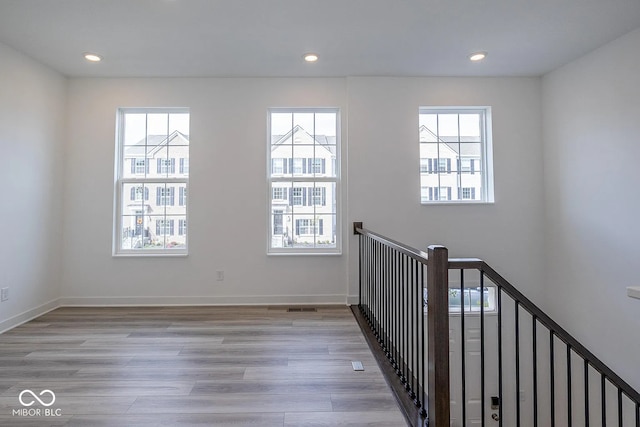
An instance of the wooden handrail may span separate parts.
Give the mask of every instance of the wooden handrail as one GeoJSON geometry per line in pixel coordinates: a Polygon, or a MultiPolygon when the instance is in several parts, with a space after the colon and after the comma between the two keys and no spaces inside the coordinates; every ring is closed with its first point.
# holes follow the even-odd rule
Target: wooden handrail
{"type": "MultiPolygon", "coordinates": [[[[481,272],[481,283],[487,279],[495,285],[499,292],[503,292],[515,302],[516,308],[522,308],[533,318],[535,330],[536,322],[546,328],[549,332],[552,342],[555,337],[567,346],[567,356],[572,352],[583,360],[586,374],[588,365],[601,375],[603,387],[605,379],[618,390],[619,395],[624,394],[635,403],[637,421],[640,417],[640,393],[631,386],[542,310],[484,261],[478,258],[448,258],[447,248],[440,246],[430,246],[427,253],[404,244],[364,228],[362,222],[354,222],[353,227],[354,234],[365,236],[426,266],[427,270],[427,281],[426,286],[429,297],[427,302],[428,330],[428,366],[429,378],[427,386],[429,401],[424,403],[428,410],[429,422],[431,426],[449,426],[449,420],[449,325],[448,278],[449,270],[475,270],[481,272]]],[[[620,396],[618,401],[621,406],[620,396]]]]}
{"type": "Polygon", "coordinates": [[[640,393],[631,386],[619,376],[568,332],[557,323],[502,276],[498,273],[483,260],[475,258],[458,258],[456,259],[449,259],[449,269],[477,269],[483,272],[487,278],[498,286],[524,309],[532,315],[558,338],[571,348],[573,351],[585,360],[597,371],[601,374],[605,375],[613,385],[621,390],[633,401],[640,403],[640,393]]]}

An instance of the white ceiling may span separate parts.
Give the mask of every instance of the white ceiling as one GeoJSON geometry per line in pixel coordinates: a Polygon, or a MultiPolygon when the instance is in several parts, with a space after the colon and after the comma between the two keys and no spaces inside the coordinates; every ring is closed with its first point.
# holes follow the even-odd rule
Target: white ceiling
{"type": "Polygon", "coordinates": [[[344,76],[357,75],[432,76],[537,76],[552,70],[640,26],[640,0],[0,0],[0,41],[69,76],[344,76]],[[470,63],[467,54],[478,50],[489,51],[489,56],[481,63],[470,63]],[[87,63],[81,55],[88,50],[103,55],[105,60],[98,64],[87,63]],[[318,63],[310,64],[302,62],[302,53],[316,51],[321,57],[318,63]]]}

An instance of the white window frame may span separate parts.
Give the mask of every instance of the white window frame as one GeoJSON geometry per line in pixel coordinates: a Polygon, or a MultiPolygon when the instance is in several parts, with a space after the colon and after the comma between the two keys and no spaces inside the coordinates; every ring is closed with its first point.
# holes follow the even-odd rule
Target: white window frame
{"type": "MultiPolygon", "coordinates": [[[[144,174],[138,174],[136,168],[132,177],[126,177],[126,167],[132,168],[126,161],[124,154],[125,149],[124,142],[125,130],[124,119],[127,114],[190,114],[189,108],[118,108],[116,119],[117,126],[116,139],[115,177],[113,234],[112,255],[116,257],[124,256],[141,257],[174,256],[188,256],[188,233],[185,237],[185,244],[183,248],[175,248],[167,247],[146,249],[146,248],[127,249],[122,247],[122,224],[123,212],[126,206],[123,202],[123,190],[127,185],[144,186],[151,188],[158,184],[164,184],[166,189],[174,187],[174,205],[177,204],[175,188],[182,186],[188,189],[189,178],[187,174],[177,177],[148,177],[154,173],[144,174]]],[[[164,218],[159,220],[165,221],[177,219],[183,215],[168,215],[165,210],[164,218]]],[[[188,221],[188,206],[184,206],[184,220],[188,221]]],[[[156,194],[152,194],[148,197],[155,202],[156,194]]],[[[174,221],[174,226],[179,222],[174,221]]],[[[146,165],[150,161],[146,159],[146,165]]],[[[174,236],[176,231],[174,228],[174,236]]]]}
{"type": "MultiPolygon", "coordinates": [[[[268,108],[267,150],[266,163],[268,189],[267,218],[267,255],[342,255],[341,180],[341,122],[341,113],[339,108],[327,107],[320,107],[316,108],[268,108]],[[318,175],[315,171],[315,162],[311,162],[312,167],[303,174],[299,171],[289,170],[286,176],[272,176],[272,164],[271,117],[272,113],[334,113],[336,118],[336,151],[335,156],[332,160],[332,173],[327,173],[318,175]],[[314,187],[315,183],[327,183],[334,184],[335,210],[331,215],[335,215],[335,247],[331,248],[323,247],[273,247],[271,243],[271,232],[273,228],[272,217],[274,210],[278,206],[273,204],[272,193],[272,188],[279,183],[285,183],[288,189],[288,197],[293,202],[293,189],[299,187],[304,191],[309,187],[314,187]]],[[[325,220],[323,224],[324,228],[334,226],[330,222],[325,220]]],[[[333,203],[326,194],[326,204],[333,203]]],[[[294,169],[295,159],[294,157],[290,169],[294,169]]],[[[317,216],[322,217],[323,213],[318,211],[317,216]]],[[[315,208],[315,206],[307,200],[308,204],[315,208]]],[[[313,193],[306,193],[311,196],[313,202],[313,193]]],[[[325,167],[329,168],[328,161],[325,167]]],[[[307,160],[302,158],[303,163],[307,160]]]]}
{"type": "MultiPolygon", "coordinates": [[[[492,143],[492,124],[491,106],[462,106],[450,107],[436,106],[434,107],[419,107],[419,114],[471,114],[475,113],[481,115],[480,132],[480,159],[474,160],[481,165],[481,171],[475,170],[471,175],[479,175],[480,188],[476,190],[476,199],[463,199],[461,190],[458,195],[458,199],[448,200],[437,197],[427,200],[421,196],[420,204],[425,205],[450,204],[490,204],[494,202],[493,156],[492,143]]],[[[471,164],[462,165],[468,161],[475,161],[470,158],[460,156],[457,166],[454,158],[451,163],[451,170],[440,170],[441,162],[444,158],[435,159],[432,175],[438,175],[438,183],[433,186],[437,188],[444,186],[440,181],[440,175],[445,176],[457,175],[457,188],[468,187],[465,183],[461,183],[461,173],[471,173],[471,164]]],[[[421,188],[427,186],[421,180],[421,188]]],[[[438,145],[445,144],[439,141],[438,145]]]]}

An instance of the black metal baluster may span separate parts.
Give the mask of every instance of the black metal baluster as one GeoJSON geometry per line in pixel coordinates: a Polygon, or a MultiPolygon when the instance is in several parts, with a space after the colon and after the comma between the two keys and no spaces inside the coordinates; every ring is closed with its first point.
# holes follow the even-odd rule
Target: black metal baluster
{"type": "Polygon", "coordinates": [[[406,328],[405,324],[407,316],[407,310],[405,286],[407,282],[407,255],[402,255],[402,280],[400,284],[400,326],[400,343],[401,341],[400,350],[400,379],[404,385],[406,380],[405,371],[405,367],[406,359],[405,355],[407,350],[406,332],[406,328]]]}
{"type": "Polygon", "coordinates": [[[520,427],[521,410],[520,399],[520,355],[519,348],[520,350],[519,339],[519,302],[515,300],[515,321],[514,325],[515,331],[515,363],[516,399],[516,427],[520,427]]]}
{"type": "Polygon", "coordinates": [[[409,368],[409,380],[407,384],[409,393],[411,399],[415,398],[414,386],[415,354],[415,336],[414,313],[414,307],[413,300],[414,298],[413,285],[415,281],[415,261],[412,257],[411,262],[411,278],[408,285],[409,295],[408,308],[409,306],[409,335],[410,341],[409,359],[410,363],[409,368]]]}
{"type": "Polygon", "coordinates": [[[549,343],[550,347],[550,395],[551,427],[555,426],[555,373],[554,342],[554,334],[552,330],[550,330],[550,339],[549,343]]]}
{"type": "Polygon", "coordinates": [[[498,396],[499,400],[498,413],[499,420],[498,421],[499,426],[502,427],[503,423],[503,383],[502,360],[502,323],[501,300],[502,290],[496,285],[497,297],[497,309],[498,323],[497,327],[498,331],[498,377],[498,396]]]}
{"type": "Polygon", "coordinates": [[[481,345],[480,351],[481,355],[481,415],[482,425],[485,426],[485,336],[484,331],[485,327],[484,322],[484,271],[481,270],[480,275],[480,329],[481,339],[480,337],[481,345]]]}
{"type": "Polygon", "coordinates": [[[590,416],[589,413],[589,365],[588,360],[584,359],[584,389],[585,397],[584,401],[585,413],[585,427],[589,427],[590,416]]]}
{"type": "Polygon", "coordinates": [[[572,394],[571,365],[571,347],[567,344],[566,349],[567,347],[567,415],[568,427],[572,427],[572,394]]]}
{"type": "Polygon", "coordinates": [[[415,323],[416,327],[415,335],[416,339],[416,344],[415,348],[416,360],[415,366],[416,370],[415,379],[416,377],[415,398],[415,403],[417,407],[421,407],[420,392],[420,386],[421,360],[423,358],[420,352],[421,347],[420,342],[420,333],[421,333],[419,316],[420,314],[420,295],[419,295],[421,284],[419,264],[417,260],[415,265],[416,273],[416,282],[414,286],[414,292],[416,296],[414,303],[414,308],[416,311],[415,323]]]}
{"type": "Polygon", "coordinates": [[[537,385],[537,316],[532,315],[532,322],[533,326],[532,331],[532,339],[533,361],[532,365],[533,375],[533,415],[534,427],[538,427],[538,411],[537,409],[538,405],[537,398],[538,400],[537,385]]]}
{"type": "Polygon", "coordinates": [[[622,391],[619,387],[618,390],[618,423],[619,427],[623,427],[623,410],[622,391]]]}
{"type": "Polygon", "coordinates": [[[601,375],[601,407],[602,423],[602,427],[606,427],[606,391],[605,376],[602,372],[601,375]]]}
{"type": "Polygon", "coordinates": [[[421,359],[422,367],[422,401],[423,405],[422,407],[421,416],[424,417],[427,415],[426,408],[428,407],[427,396],[427,371],[425,361],[427,357],[426,349],[427,339],[425,325],[425,315],[424,311],[425,307],[424,300],[424,290],[426,285],[425,281],[426,267],[423,263],[421,267],[422,274],[420,296],[420,316],[422,327],[422,355],[421,359]]]}
{"type": "Polygon", "coordinates": [[[467,419],[466,418],[466,361],[465,338],[465,316],[464,293],[464,269],[460,269],[460,282],[461,316],[460,314],[461,322],[461,383],[462,405],[462,426],[465,427],[467,419]]]}

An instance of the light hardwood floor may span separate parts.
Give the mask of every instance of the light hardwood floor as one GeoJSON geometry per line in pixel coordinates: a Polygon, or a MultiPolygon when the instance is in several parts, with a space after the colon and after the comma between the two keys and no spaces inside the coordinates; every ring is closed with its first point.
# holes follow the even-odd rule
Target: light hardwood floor
{"type": "MultiPolygon", "coordinates": [[[[406,423],[349,309],[341,306],[320,307],[317,312],[287,312],[285,307],[177,307],[61,308],[0,335],[0,426],[262,426],[370,426],[401,427],[406,423]],[[56,395],[54,403],[46,408],[25,391],[22,404],[35,403],[27,408],[20,403],[19,394],[28,389],[37,395],[48,389],[56,395]],[[362,361],[366,371],[353,371],[351,361],[362,361]],[[14,414],[15,410],[32,412],[24,416],[14,414]],[[60,416],[44,416],[44,410],[60,416]],[[29,416],[40,409],[40,416],[29,416]]],[[[51,395],[45,392],[40,398],[45,404],[51,403],[51,395]]]]}

